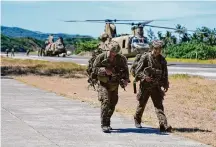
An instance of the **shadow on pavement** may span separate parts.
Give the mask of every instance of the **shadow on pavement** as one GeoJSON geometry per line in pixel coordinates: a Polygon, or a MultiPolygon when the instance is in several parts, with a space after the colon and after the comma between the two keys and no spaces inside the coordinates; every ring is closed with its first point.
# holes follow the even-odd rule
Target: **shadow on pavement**
{"type": "Polygon", "coordinates": [[[173,131],[176,132],[182,132],[189,133],[192,132],[190,133],[197,132],[212,132],[212,131],[200,129],[198,128],[173,128],[173,131]]]}
{"type": "Polygon", "coordinates": [[[169,133],[161,132],[160,133],[159,129],[152,128],[146,127],[142,127],[144,128],[125,128],[113,129],[112,128],[111,133],[136,133],[151,134],[165,135],[169,135],[169,133]]]}

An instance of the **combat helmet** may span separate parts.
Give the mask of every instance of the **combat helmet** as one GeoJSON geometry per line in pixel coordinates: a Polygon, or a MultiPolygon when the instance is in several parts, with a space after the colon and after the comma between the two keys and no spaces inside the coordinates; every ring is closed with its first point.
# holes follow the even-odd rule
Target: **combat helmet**
{"type": "Polygon", "coordinates": [[[162,48],[164,46],[164,42],[161,40],[154,40],[154,42],[153,40],[151,44],[153,48],[162,48]]]}
{"type": "Polygon", "coordinates": [[[105,39],[109,38],[109,35],[106,33],[104,33],[100,35],[99,39],[103,40],[107,40],[105,39]]]}
{"type": "Polygon", "coordinates": [[[120,46],[118,42],[112,40],[109,44],[108,46],[110,51],[117,53],[121,52],[120,51],[120,46]]]}

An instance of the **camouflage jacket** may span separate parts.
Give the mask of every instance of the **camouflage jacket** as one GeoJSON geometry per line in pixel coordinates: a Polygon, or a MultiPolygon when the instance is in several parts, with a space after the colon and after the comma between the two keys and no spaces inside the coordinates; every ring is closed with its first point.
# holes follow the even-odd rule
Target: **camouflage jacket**
{"type": "Polygon", "coordinates": [[[93,72],[96,76],[97,75],[98,80],[99,80],[105,83],[119,83],[119,80],[124,79],[129,81],[129,71],[128,69],[127,60],[125,56],[118,54],[116,56],[112,62],[111,63],[108,57],[108,52],[105,52],[97,56],[93,64],[93,72]],[[112,70],[113,75],[110,76],[106,74],[105,69],[107,68],[111,70],[112,70]]]}
{"type": "Polygon", "coordinates": [[[108,40],[104,41],[106,42],[101,41],[98,45],[97,48],[104,51],[110,50],[108,48],[108,45],[110,41],[108,40]]]}
{"type": "Polygon", "coordinates": [[[138,63],[137,67],[135,71],[136,77],[137,79],[143,81],[144,84],[149,85],[157,85],[162,86],[168,88],[169,86],[168,77],[167,62],[165,58],[161,55],[155,58],[155,56],[154,58],[151,52],[142,55],[140,60],[138,63]],[[151,82],[146,82],[144,78],[148,76],[153,78],[153,81],[151,82]]]}

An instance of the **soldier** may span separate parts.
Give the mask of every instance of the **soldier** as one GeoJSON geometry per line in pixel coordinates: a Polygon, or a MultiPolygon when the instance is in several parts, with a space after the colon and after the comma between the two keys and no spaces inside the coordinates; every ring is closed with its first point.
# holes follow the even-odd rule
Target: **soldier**
{"type": "Polygon", "coordinates": [[[11,51],[11,57],[16,55],[14,53],[14,48],[12,48],[11,51]]]}
{"type": "Polygon", "coordinates": [[[41,48],[39,48],[38,51],[38,56],[41,56],[41,48]]]}
{"type": "Polygon", "coordinates": [[[168,125],[166,116],[165,116],[164,112],[163,101],[165,93],[166,92],[168,91],[169,85],[168,78],[167,63],[165,59],[161,54],[161,50],[163,45],[162,41],[157,40],[152,42],[152,52],[147,53],[142,55],[135,72],[136,76],[136,80],[140,80],[140,87],[137,96],[138,103],[135,115],[134,116],[135,123],[135,127],[140,128],[142,128],[141,124],[141,120],[146,104],[148,100],[149,96],[151,96],[156,112],[159,121],[160,131],[163,132],[171,132],[172,128],[172,127],[168,125]],[[163,90],[161,89],[163,86],[163,90]]]}
{"type": "Polygon", "coordinates": [[[43,48],[39,48],[38,51],[38,56],[44,56],[45,49],[43,48]]]}
{"type": "Polygon", "coordinates": [[[92,53],[92,57],[89,59],[87,69],[87,73],[89,78],[88,79],[88,83],[90,83],[90,85],[94,87],[95,90],[95,85],[97,82],[97,80],[92,77],[93,64],[96,58],[99,54],[103,53],[103,51],[107,51],[108,49],[108,43],[111,41],[107,38],[109,38],[109,35],[106,33],[104,33],[98,38],[102,41],[98,44],[97,49],[95,49],[92,53]]]}
{"type": "Polygon", "coordinates": [[[107,33],[103,33],[99,38],[101,41],[98,46],[98,49],[104,50],[104,51],[108,49],[108,45],[110,41],[109,35],[107,33]]]}
{"type": "Polygon", "coordinates": [[[29,56],[30,50],[31,49],[27,49],[26,55],[29,56]]]}
{"type": "Polygon", "coordinates": [[[110,126],[110,121],[111,117],[114,113],[115,107],[118,101],[118,89],[119,85],[123,88],[125,88],[130,80],[129,79],[129,73],[128,69],[127,60],[123,55],[119,54],[118,54],[120,50],[120,47],[118,43],[114,41],[113,41],[109,43],[108,47],[109,51],[107,51],[97,56],[93,64],[93,72],[97,78],[99,82],[98,89],[98,99],[101,103],[101,127],[103,132],[108,133],[109,133],[112,128],[110,126]]]}
{"type": "Polygon", "coordinates": [[[6,55],[8,58],[9,50],[9,49],[6,49],[6,55]]]}
{"type": "Polygon", "coordinates": [[[50,34],[48,38],[48,42],[51,44],[54,43],[54,39],[53,34],[50,34]]]}

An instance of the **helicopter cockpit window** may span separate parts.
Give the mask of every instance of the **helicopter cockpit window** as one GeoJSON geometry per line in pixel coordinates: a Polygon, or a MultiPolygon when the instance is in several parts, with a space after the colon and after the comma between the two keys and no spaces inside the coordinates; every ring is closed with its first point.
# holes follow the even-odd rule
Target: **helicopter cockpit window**
{"type": "Polygon", "coordinates": [[[133,38],[132,43],[139,43],[139,40],[138,39],[134,39],[133,38]]]}
{"type": "Polygon", "coordinates": [[[144,43],[148,43],[147,39],[144,39],[144,43]]]}

